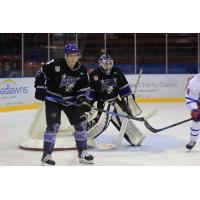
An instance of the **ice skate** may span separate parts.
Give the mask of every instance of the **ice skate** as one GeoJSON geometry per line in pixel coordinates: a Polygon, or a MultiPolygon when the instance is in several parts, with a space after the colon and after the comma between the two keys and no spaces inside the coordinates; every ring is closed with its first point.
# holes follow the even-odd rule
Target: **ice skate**
{"type": "Polygon", "coordinates": [[[194,141],[190,141],[186,146],[187,149],[190,150],[195,146],[196,142],[194,141]]]}
{"type": "Polygon", "coordinates": [[[88,154],[89,153],[85,150],[83,151],[82,151],[78,153],[79,161],[80,163],[89,164],[93,164],[94,157],[92,155],[88,154]]]}
{"type": "Polygon", "coordinates": [[[43,154],[43,156],[41,160],[41,165],[44,166],[53,166],[57,163],[53,160],[52,159],[52,158],[51,154],[43,154]]]}

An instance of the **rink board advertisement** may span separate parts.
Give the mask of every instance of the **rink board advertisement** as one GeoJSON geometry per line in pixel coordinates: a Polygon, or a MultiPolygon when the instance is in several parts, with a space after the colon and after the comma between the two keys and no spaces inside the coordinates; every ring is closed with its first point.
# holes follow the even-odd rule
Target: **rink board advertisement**
{"type": "MultiPolygon", "coordinates": [[[[187,78],[191,75],[185,74],[187,75],[142,75],[139,84],[136,95],[137,98],[184,98],[185,86],[187,82],[187,78]]],[[[35,90],[34,85],[34,78],[11,78],[7,79],[0,79],[0,107],[19,105],[31,104],[36,102],[34,95],[35,90]]],[[[126,77],[134,92],[136,81],[139,75],[126,75],[126,77]]]]}
{"type": "MultiPolygon", "coordinates": [[[[137,89],[136,96],[138,98],[183,98],[185,94],[185,88],[187,81],[188,77],[192,75],[187,74],[183,75],[179,75],[175,74],[177,75],[142,75],[137,89]]],[[[133,91],[135,90],[135,87],[136,81],[138,77],[137,75],[126,75],[127,80],[130,84],[133,91]]]]}
{"type": "Polygon", "coordinates": [[[34,103],[35,99],[34,101],[34,78],[8,78],[6,79],[0,79],[0,107],[8,106],[21,105],[34,103]]]}

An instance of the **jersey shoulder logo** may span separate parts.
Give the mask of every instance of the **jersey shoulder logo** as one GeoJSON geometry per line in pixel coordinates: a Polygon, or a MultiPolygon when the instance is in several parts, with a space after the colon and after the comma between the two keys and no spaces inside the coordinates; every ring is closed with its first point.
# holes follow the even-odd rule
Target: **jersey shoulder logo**
{"type": "Polygon", "coordinates": [[[56,72],[60,72],[60,66],[55,66],[55,70],[56,72]]]}

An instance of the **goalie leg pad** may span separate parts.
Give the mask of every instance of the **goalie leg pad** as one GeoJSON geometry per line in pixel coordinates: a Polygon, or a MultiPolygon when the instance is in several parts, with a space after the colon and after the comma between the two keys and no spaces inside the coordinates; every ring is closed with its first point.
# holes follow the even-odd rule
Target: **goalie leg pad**
{"type": "MultiPolygon", "coordinates": [[[[101,113],[97,115],[96,118],[89,122],[88,123],[88,138],[92,138],[93,139],[99,136],[108,126],[110,122],[111,116],[112,115],[108,115],[105,113],[101,113]]],[[[110,104],[109,104],[106,102],[103,109],[109,111],[113,112],[112,111],[114,110],[114,106],[110,104]]]]}
{"type": "Polygon", "coordinates": [[[126,132],[125,137],[129,143],[130,143],[135,146],[140,146],[142,142],[145,137],[144,137],[142,132],[137,128],[132,120],[129,120],[126,128],[126,132]]]}
{"type": "MultiPolygon", "coordinates": [[[[137,128],[132,120],[129,120],[126,128],[124,137],[131,145],[135,146],[139,146],[143,140],[144,138],[143,133],[137,128]]],[[[122,124],[122,122],[121,118],[117,116],[113,116],[112,121],[113,125],[119,130],[122,124]]],[[[115,106],[116,113],[117,112],[122,112],[122,110],[120,106],[119,106],[117,102],[114,106],[115,106]]],[[[127,115],[127,112],[123,112],[126,113],[127,115]]]]}
{"type": "Polygon", "coordinates": [[[75,129],[74,135],[76,143],[76,144],[78,151],[82,151],[86,149],[87,143],[87,133],[86,128],[87,124],[86,121],[83,121],[74,125],[75,129]]]}

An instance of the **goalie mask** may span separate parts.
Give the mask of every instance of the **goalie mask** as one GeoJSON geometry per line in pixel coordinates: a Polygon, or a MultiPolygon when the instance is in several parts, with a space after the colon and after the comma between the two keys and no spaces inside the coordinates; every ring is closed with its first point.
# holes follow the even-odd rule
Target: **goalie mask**
{"type": "Polygon", "coordinates": [[[107,75],[109,75],[113,66],[114,61],[113,60],[111,56],[109,55],[104,55],[106,54],[102,55],[99,59],[99,65],[102,71],[107,75]]]}

